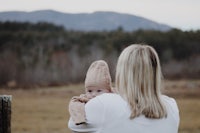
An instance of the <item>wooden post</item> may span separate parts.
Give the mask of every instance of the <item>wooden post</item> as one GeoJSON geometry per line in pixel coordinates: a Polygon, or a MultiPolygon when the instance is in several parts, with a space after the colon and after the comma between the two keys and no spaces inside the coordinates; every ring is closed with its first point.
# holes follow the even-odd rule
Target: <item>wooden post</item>
{"type": "Polygon", "coordinates": [[[11,133],[11,104],[12,96],[10,95],[0,95],[0,133],[11,133]]]}

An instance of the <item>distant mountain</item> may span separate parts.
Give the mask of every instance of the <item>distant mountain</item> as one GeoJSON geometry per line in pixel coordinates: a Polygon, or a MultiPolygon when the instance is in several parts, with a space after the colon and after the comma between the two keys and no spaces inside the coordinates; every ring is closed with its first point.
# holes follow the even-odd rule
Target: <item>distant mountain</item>
{"type": "Polygon", "coordinates": [[[128,31],[132,31],[140,29],[150,29],[162,31],[167,31],[171,29],[171,27],[167,25],[158,23],[154,21],[133,15],[113,12],[103,12],[85,13],[73,14],[67,13],[63,13],[51,10],[40,10],[42,11],[24,12],[15,11],[5,12],[0,12],[0,21],[4,22],[6,21],[27,22],[35,23],[40,22],[47,22],[52,23],[56,25],[61,25],[65,27],[66,29],[84,31],[101,31],[105,30],[107,31],[114,30],[120,27],[124,29],[122,30],[128,31]]]}

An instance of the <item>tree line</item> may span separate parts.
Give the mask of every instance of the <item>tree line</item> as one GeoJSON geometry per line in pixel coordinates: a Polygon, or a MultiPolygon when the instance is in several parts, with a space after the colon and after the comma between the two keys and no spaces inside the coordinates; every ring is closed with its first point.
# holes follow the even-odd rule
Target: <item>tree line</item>
{"type": "Polygon", "coordinates": [[[0,86],[21,86],[54,85],[59,85],[71,83],[84,82],[85,74],[91,62],[98,59],[103,59],[107,61],[110,67],[113,79],[114,81],[115,66],[120,52],[128,45],[136,43],[145,43],[153,46],[157,51],[161,60],[163,67],[164,76],[167,78],[199,78],[200,70],[198,66],[200,55],[200,30],[194,31],[182,31],[178,29],[172,29],[169,31],[165,32],[150,30],[139,30],[130,32],[126,32],[120,27],[114,31],[90,32],[86,32],[69,30],[65,30],[62,26],[58,26],[44,22],[33,24],[27,22],[23,23],[13,22],[0,22],[0,86]]]}

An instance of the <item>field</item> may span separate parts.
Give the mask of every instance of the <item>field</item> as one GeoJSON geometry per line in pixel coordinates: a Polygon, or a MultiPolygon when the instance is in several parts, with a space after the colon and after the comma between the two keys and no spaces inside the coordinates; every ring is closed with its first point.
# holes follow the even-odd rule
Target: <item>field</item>
{"type": "MultiPolygon", "coordinates": [[[[0,94],[12,95],[12,124],[11,122],[12,133],[70,133],[70,132],[67,126],[68,120],[69,119],[68,106],[69,101],[72,96],[77,95],[84,92],[84,87],[82,83],[78,85],[71,85],[59,87],[40,88],[24,90],[25,89],[6,89],[0,88],[0,94]]],[[[180,123],[179,133],[200,133],[200,81],[198,80],[193,81],[189,80],[182,80],[180,81],[166,81],[164,93],[175,98],[177,101],[179,107],[181,120],[180,123]]]]}

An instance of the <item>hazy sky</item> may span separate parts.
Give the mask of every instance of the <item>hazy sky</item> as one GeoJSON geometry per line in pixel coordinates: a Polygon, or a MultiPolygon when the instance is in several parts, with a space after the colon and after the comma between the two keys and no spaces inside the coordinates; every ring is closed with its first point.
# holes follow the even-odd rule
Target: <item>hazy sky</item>
{"type": "Polygon", "coordinates": [[[200,0],[0,0],[0,11],[32,11],[37,10],[50,9],[63,12],[74,13],[91,13],[95,11],[112,11],[131,14],[147,18],[157,22],[167,24],[173,27],[181,28],[183,30],[191,30],[191,29],[195,30],[200,29],[200,0]]]}

